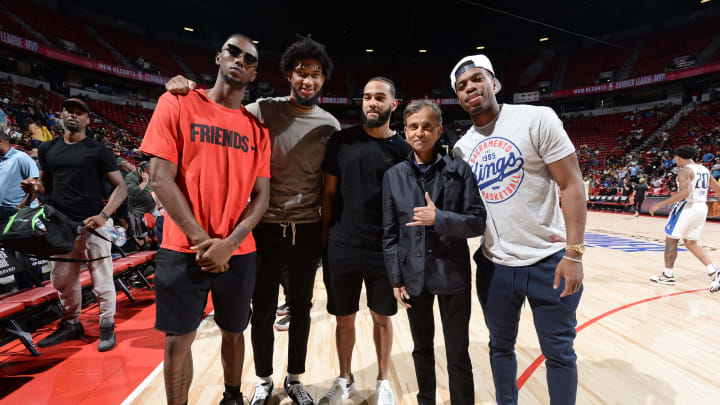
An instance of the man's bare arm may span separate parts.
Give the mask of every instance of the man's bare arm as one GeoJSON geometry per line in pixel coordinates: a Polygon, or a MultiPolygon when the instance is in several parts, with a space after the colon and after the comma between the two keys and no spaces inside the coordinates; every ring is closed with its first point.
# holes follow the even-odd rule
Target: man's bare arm
{"type": "MultiPolygon", "coordinates": [[[[587,208],[583,181],[575,153],[571,154],[560,160],[547,165],[551,175],[560,188],[562,197],[562,210],[566,225],[567,239],[567,245],[583,244],[586,221],[587,208]]],[[[560,295],[562,297],[578,293],[584,277],[582,263],[564,259],[557,264],[553,288],[558,289],[562,278],[566,278],[564,289],[560,295]]],[[[567,251],[566,256],[576,258],[580,256],[578,252],[572,251],[567,251]]]]}
{"type": "Polygon", "coordinates": [[[177,166],[171,162],[157,157],[153,157],[150,162],[151,172],[151,180],[153,185],[153,189],[165,209],[175,223],[187,237],[192,245],[196,245],[208,239],[209,235],[200,225],[195,218],[185,197],[180,190],[175,181],[177,173],[177,166]]]}

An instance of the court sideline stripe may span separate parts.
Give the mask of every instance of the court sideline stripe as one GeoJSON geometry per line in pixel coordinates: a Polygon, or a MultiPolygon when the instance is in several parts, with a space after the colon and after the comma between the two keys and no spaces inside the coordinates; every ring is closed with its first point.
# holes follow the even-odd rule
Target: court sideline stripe
{"type": "MultiPolygon", "coordinates": [[[[162,361],[131,393],[120,405],[130,405],[144,390],[163,369],[164,361],[162,361]]],[[[214,309],[202,320],[200,324],[196,330],[200,330],[205,324],[210,317],[214,315],[214,309]]]]}
{"type": "MultiPolygon", "coordinates": [[[[702,289],[692,290],[678,292],[649,298],[628,304],[611,310],[595,317],[587,321],[576,328],[576,332],[580,332],[598,321],[608,316],[625,309],[638,305],[663,298],[690,293],[694,293],[703,291],[707,291],[707,287],[702,289]]],[[[517,381],[518,390],[520,390],[527,381],[541,364],[545,361],[545,357],[542,354],[536,358],[520,376],[517,381]]]]}

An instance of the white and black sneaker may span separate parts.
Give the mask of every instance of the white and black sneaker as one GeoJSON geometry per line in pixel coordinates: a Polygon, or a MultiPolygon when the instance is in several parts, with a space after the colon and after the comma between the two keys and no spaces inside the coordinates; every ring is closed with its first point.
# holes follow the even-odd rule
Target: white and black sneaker
{"type": "Polygon", "coordinates": [[[318,403],[318,405],[341,405],[342,401],[346,400],[357,392],[352,375],[349,381],[343,378],[339,377],[335,380],[327,393],[322,397],[318,403]]]}
{"type": "Polygon", "coordinates": [[[274,324],[275,329],[279,331],[286,331],[289,329],[290,323],[291,318],[290,320],[291,315],[289,314],[284,317],[276,321],[274,324]]]}
{"type": "Polygon", "coordinates": [[[709,288],[709,292],[715,292],[720,291],[720,268],[713,273],[709,274],[709,275],[711,279],[711,284],[709,288]]]}
{"type": "Polygon", "coordinates": [[[288,314],[289,314],[290,310],[289,305],[287,302],[276,308],[276,315],[279,316],[284,316],[288,314]]]}
{"type": "Polygon", "coordinates": [[[674,275],[672,276],[667,276],[664,272],[659,276],[654,276],[650,278],[651,281],[656,283],[668,285],[675,285],[676,283],[674,275]]]}
{"type": "Polygon", "coordinates": [[[284,385],[285,391],[288,397],[292,400],[294,404],[303,405],[314,405],[314,401],[312,397],[311,397],[302,383],[298,381],[292,382],[288,382],[288,378],[285,376],[284,385]]]}
{"type": "Polygon", "coordinates": [[[249,405],[265,405],[270,397],[272,396],[274,385],[272,381],[268,382],[263,381],[256,384],[254,393],[249,405]]]}

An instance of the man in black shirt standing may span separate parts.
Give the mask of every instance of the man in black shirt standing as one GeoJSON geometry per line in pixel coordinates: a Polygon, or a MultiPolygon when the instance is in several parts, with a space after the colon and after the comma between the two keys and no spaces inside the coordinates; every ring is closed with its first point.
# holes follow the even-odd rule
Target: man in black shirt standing
{"type": "Polygon", "coordinates": [[[323,246],[327,246],[327,262],[323,269],[328,298],[328,312],[336,316],[336,341],[341,373],[326,395],[320,400],[320,404],[336,405],[356,392],[351,366],[352,353],[355,340],[354,323],[363,282],[366,288],[368,305],[373,320],[375,344],[379,367],[376,390],[376,404],[391,405],[396,402],[388,380],[388,372],[392,340],[392,327],[390,316],[397,312],[397,303],[385,268],[382,244],[383,227],[382,216],[382,185],[385,171],[408,156],[411,149],[404,139],[389,128],[390,115],[397,107],[394,84],[388,79],[377,77],[369,80],[364,89],[362,111],[363,126],[340,131],[330,137],[322,167],[325,173],[325,180],[322,205],[323,246]]]}
{"type": "MultiPolygon", "coordinates": [[[[30,179],[22,181],[23,190],[51,197],[54,207],[72,219],[83,223],[86,229],[93,228],[109,238],[102,228],[107,225],[112,227],[110,216],[121,204],[127,195],[126,186],[112,154],[107,148],[87,137],[85,130],[90,121],[88,105],[79,98],[65,99],[61,117],[64,124],[64,135],[52,141],[44,143],[39,147],[40,180],[30,179]],[[114,188],[107,204],[104,204],[102,180],[106,176],[114,188]]],[[[111,243],[84,230],[76,240],[74,249],[71,253],[58,257],[84,260],[106,257],[105,259],[88,262],[94,292],[100,306],[100,340],[98,344],[98,351],[106,351],[115,346],[114,317],[116,303],[111,254],[111,243]]],[[[63,318],[56,331],[37,343],[39,347],[46,347],[82,337],[85,331],[79,321],[82,301],[80,279],[80,262],[53,262],[51,277],[52,284],[58,291],[63,310],[63,318]]]]}
{"type": "Polygon", "coordinates": [[[646,182],[644,177],[639,177],[639,184],[634,186],[634,208],[635,212],[634,216],[637,217],[639,216],[641,208],[646,196],[646,192],[648,191],[648,186],[645,184],[646,182]]]}

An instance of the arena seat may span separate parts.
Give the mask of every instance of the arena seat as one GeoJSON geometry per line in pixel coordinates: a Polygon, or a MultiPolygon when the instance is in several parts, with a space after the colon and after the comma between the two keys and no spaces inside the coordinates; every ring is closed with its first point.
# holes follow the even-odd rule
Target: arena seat
{"type": "Polygon", "coordinates": [[[24,311],[25,305],[21,303],[13,302],[5,302],[4,300],[0,302],[0,327],[5,333],[13,338],[12,340],[19,339],[30,353],[34,356],[40,356],[40,353],[35,346],[31,334],[23,330],[14,317],[24,311]]]}

